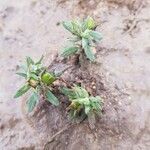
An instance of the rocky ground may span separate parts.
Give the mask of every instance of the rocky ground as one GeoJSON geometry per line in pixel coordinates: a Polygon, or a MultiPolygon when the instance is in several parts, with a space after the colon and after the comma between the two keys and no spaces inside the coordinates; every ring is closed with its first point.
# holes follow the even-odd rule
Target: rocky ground
{"type": "MultiPolygon", "coordinates": [[[[54,109],[51,105],[47,107],[40,114],[40,118],[37,113],[35,117],[26,115],[22,109],[22,102],[26,97],[14,100],[13,96],[17,88],[23,83],[22,79],[15,74],[19,66],[23,61],[25,57],[29,55],[37,60],[43,53],[45,56],[44,62],[48,65],[52,62],[54,56],[64,44],[66,38],[68,34],[59,23],[64,20],[89,15],[93,16],[99,24],[98,31],[102,32],[103,36],[103,40],[99,44],[97,48],[97,65],[88,64],[88,72],[87,74],[85,68],[77,69],[77,74],[74,73],[75,76],[84,78],[83,82],[86,86],[87,81],[91,81],[90,73],[96,81],[96,93],[103,97],[104,101],[104,111],[102,116],[97,121],[95,129],[91,130],[86,121],[82,124],[76,125],[69,128],[60,135],[52,142],[48,145],[48,149],[53,150],[119,150],[149,150],[150,148],[150,67],[150,2],[145,0],[79,0],[74,1],[64,0],[60,0],[56,1],[52,0],[21,0],[2,0],[0,4],[0,76],[0,150],[41,150],[52,135],[63,128],[68,122],[61,108],[54,109]]],[[[64,77],[67,77],[72,70],[69,70],[64,77]]],[[[68,77],[71,81],[73,79],[68,77]]]]}

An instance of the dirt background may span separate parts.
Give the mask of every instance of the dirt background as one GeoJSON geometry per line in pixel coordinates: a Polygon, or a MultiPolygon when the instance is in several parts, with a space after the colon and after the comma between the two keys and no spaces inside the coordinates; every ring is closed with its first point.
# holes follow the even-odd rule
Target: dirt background
{"type": "MultiPolygon", "coordinates": [[[[25,57],[29,55],[37,60],[43,53],[45,56],[44,62],[48,65],[52,62],[54,56],[64,44],[65,40],[69,35],[58,23],[64,20],[90,15],[94,17],[99,24],[98,31],[102,32],[103,36],[103,40],[99,44],[97,48],[97,60],[98,64],[94,65],[88,64],[88,73],[86,73],[87,68],[77,69],[77,73],[71,78],[67,77],[72,81],[74,76],[78,76],[82,77],[83,84],[96,79],[96,91],[104,100],[104,113],[97,121],[95,129],[91,130],[86,121],[82,124],[76,125],[69,129],[59,136],[56,140],[49,144],[48,149],[53,150],[122,150],[150,150],[150,57],[150,0],[106,0],[53,0],[0,0],[0,91],[0,150],[42,150],[44,145],[52,135],[63,128],[68,122],[61,108],[56,109],[50,105],[43,110],[42,116],[38,117],[38,112],[35,117],[24,114],[21,107],[23,99],[14,100],[13,96],[17,89],[24,81],[14,73],[18,70],[18,66],[22,63],[25,57]],[[93,78],[88,77],[90,73],[93,78]]],[[[66,74],[66,79],[70,70],[66,74]]]]}

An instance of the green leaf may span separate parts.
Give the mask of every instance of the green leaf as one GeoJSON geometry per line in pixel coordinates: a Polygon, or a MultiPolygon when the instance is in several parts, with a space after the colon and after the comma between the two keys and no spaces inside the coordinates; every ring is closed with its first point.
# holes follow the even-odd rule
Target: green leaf
{"type": "Polygon", "coordinates": [[[20,68],[22,71],[27,72],[27,66],[25,65],[21,65],[20,68]]]}
{"type": "Polygon", "coordinates": [[[61,54],[62,57],[66,57],[70,56],[74,54],[78,51],[78,47],[75,47],[71,46],[73,47],[68,47],[64,48],[63,52],[61,54]]]}
{"type": "Polygon", "coordinates": [[[75,86],[73,89],[76,95],[76,98],[84,98],[89,97],[89,95],[87,91],[83,88],[78,86],[75,86]]]}
{"type": "Polygon", "coordinates": [[[74,33],[73,26],[71,21],[65,21],[61,24],[63,24],[64,28],[71,32],[72,33],[74,33]]]}
{"type": "Polygon", "coordinates": [[[26,57],[27,66],[31,66],[29,65],[34,64],[34,62],[30,57],[26,57]]]}
{"type": "Polygon", "coordinates": [[[70,100],[75,99],[77,98],[75,92],[74,93],[73,89],[71,89],[63,87],[63,88],[60,89],[60,90],[64,95],[68,96],[70,100]]]}
{"type": "Polygon", "coordinates": [[[39,78],[38,76],[33,73],[30,73],[30,77],[36,80],[40,79],[39,78]]]}
{"type": "Polygon", "coordinates": [[[44,56],[42,55],[39,61],[36,62],[35,65],[41,64],[42,60],[43,60],[44,56]]]}
{"type": "Polygon", "coordinates": [[[24,73],[19,72],[17,73],[16,74],[25,78],[27,78],[27,75],[24,73]]]}
{"type": "Polygon", "coordinates": [[[91,108],[89,105],[86,105],[85,108],[85,114],[88,114],[90,112],[91,108]]]}
{"type": "Polygon", "coordinates": [[[32,112],[32,111],[36,105],[36,104],[38,100],[38,94],[34,92],[27,102],[28,112],[32,112]]]}
{"type": "Polygon", "coordinates": [[[96,31],[91,31],[90,34],[93,38],[93,40],[96,40],[94,41],[99,42],[102,38],[102,34],[96,31]]]}
{"type": "Polygon", "coordinates": [[[58,100],[53,93],[49,90],[46,92],[46,97],[49,102],[56,106],[60,105],[59,104],[59,101],[58,100]]]}
{"type": "Polygon", "coordinates": [[[82,98],[74,99],[73,102],[76,102],[82,105],[88,106],[89,104],[90,106],[90,102],[88,97],[84,98],[82,98]]]}
{"type": "Polygon", "coordinates": [[[77,36],[73,36],[75,37],[70,37],[69,40],[72,44],[73,43],[77,42],[81,40],[81,38],[77,36]]]}
{"type": "Polygon", "coordinates": [[[96,26],[96,24],[93,18],[91,17],[87,17],[87,18],[85,22],[88,29],[94,29],[96,26]]]}
{"type": "Polygon", "coordinates": [[[73,34],[74,34],[80,37],[80,36],[82,32],[82,28],[79,21],[72,21],[73,29],[73,34]]]}
{"type": "Polygon", "coordinates": [[[98,96],[94,97],[90,96],[92,97],[89,97],[91,104],[92,108],[97,111],[101,111],[102,109],[102,99],[98,96]]]}
{"type": "Polygon", "coordinates": [[[21,96],[27,92],[30,88],[31,87],[27,84],[25,85],[18,90],[14,97],[15,98],[17,98],[21,96]]]}
{"type": "Polygon", "coordinates": [[[87,29],[82,33],[82,37],[85,38],[89,39],[90,37],[91,30],[87,29]]]}
{"type": "Polygon", "coordinates": [[[88,39],[82,38],[82,46],[86,55],[86,56],[90,61],[94,61],[95,59],[95,57],[92,51],[90,46],[89,45],[88,39]]]}
{"type": "Polygon", "coordinates": [[[71,89],[65,88],[66,87],[61,88],[61,92],[65,95],[69,97],[70,100],[83,99],[89,97],[89,95],[87,91],[83,88],[76,85],[74,85],[76,86],[71,89]]]}

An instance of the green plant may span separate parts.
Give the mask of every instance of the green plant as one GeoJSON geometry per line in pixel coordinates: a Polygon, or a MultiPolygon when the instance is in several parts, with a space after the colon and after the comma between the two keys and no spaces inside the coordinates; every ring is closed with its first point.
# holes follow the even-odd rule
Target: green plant
{"type": "Polygon", "coordinates": [[[90,124],[91,124],[91,120],[94,124],[95,123],[95,119],[96,115],[100,115],[102,110],[102,100],[99,96],[93,97],[95,96],[90,96],[88,92],[83,88],[76,85],[70,89],[64,87],[61,89],[62,93],[68,97],[70,102],[71,102],[68,108],[69,115],[71,118],[72,119],[77,119],[81,120],[87,117],[90,124]]]}
{"type": "Polygon", "coordinates": [[[57,80],[57,76],[53,73],[48,72],[46,67],[43,67],[41,61],[42,63],[43,57],[44,56],[42,56],[39,61],[35,62],[29,57],[26,58],[26,65],[21,67],[23,72],[18,72],[17,74],[23,77],[26,81],[24,85],[17,91],[14,97],[15,98],[17,98],[21,96],[27,92],[27,91],[31,90],[32,92],[31,96],[30,97],[27,102],[28,110],[30,112],[32,111],[38,102],[41,95],[52,104],[56,106],[60,105],[58,100],[55,96],[51,91],[52,91],[52,85],[55,80],[57,80]]]}
{"type": "Polygon", "coordinates": [[[99,42],[102,38],[102,34],[96,31],[95,32],[96,24],[92,17],[87,17],[86,19],[81,22],[82,21],[64,21],[63,24],[64,28],[68,30],[74,36],[70,38],[69,37],[70,44],[63,49],[61,53],[61,56],[66,57],[76,54],[80,54],[84,53],[86,56],[90,61],[94,61],[95,59],[95,57],[93,51],[93,47],[94,47],[96,42],[99,42]]]}

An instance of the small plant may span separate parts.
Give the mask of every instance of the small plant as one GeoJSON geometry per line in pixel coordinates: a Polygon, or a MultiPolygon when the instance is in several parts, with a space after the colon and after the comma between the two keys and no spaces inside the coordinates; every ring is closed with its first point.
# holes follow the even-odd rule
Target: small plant
{"type": "Polygon", "coordinates": [[[90,124],[91,124],[95,123],[95,119],[96,115],[100,115],[102,110],[102,99],[98,96],[94,97],[89,95],[87,91],[83,88],[76,85],[74,87],[70,89],[66,88],[65,87],[61,89],[62,93],[68,97],[71,103],[68,108],[69,115],[71,118],[72,119],[77,119],[82,120],[88,117],[88,120],[90,124]]]}
{"type": "Polygon", "coordinates": [[[26,65],[22,67],[23,72],[16,73],[19,75],[25,78],[26,82],[25,83],[17,92],[14,97],[15,98],[17,98],[21,96],[27,92],[27,91],[31,90],[32,92],[31,96],[28,100],[27,103],[28,111],[31,112],[34,108],[38,102],[39,100],[40,95],[44,95],[42,96],[52,104],[56,106],[60,105],[58,100],[55,96],[51,91],[52,91],[52,85],[55,80],[57,80],[57,76],[53,73],[48,72],[45,66],[44,68],[41,63],[43,59],[43,56],[42,56],[39,61],[35,62],[29,57],[26,58],[26,65]]]}
{"type": "Polygon", "coordinates": [[[99,42],[102,38],[102,34],[96,31],[95,32],[96,24],[92,17],[87,17],[86,19],[81,22],[82,21],[64,21],[63,24],[64,28],[68,30],[74,36],[70,38],[70,44],[63,49],[61,53],[61,56],[66,57],[76,54],[80,54],[80,56],[83,52],[90,61],[94,61],[95,59],[94,53],[93,51],[93,47],[94,47],[96,42],[99,42]]]}

